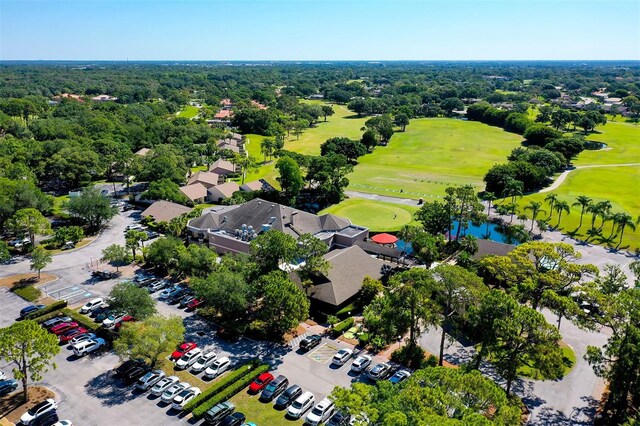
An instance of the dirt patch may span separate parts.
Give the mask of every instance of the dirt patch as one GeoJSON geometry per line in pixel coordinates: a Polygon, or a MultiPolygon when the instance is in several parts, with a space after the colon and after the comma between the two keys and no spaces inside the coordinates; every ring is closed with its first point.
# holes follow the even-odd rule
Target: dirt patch
{"type": "Polygon", "coordinates": [[[13,286],[40,285],[53,281],[58,278],[57,276],[52,274],[42,273],[40,280],[37,280],[37,274],[33,273],[27,274],[21,274],[3,278],[0,279],[0,287],[12,288],[13,286]]]}
{"type": "Polygon", "coordinates": [[[11,422],[16,423],[20,420],[20,418],[27,410],[46,399],[55,397],[55,393],[49,389],[39,386],[30,386],[28,389],[28,402],[23,405],[22,391],[20,390],[4,397],[0,398],[0,416],[11,422]]]}

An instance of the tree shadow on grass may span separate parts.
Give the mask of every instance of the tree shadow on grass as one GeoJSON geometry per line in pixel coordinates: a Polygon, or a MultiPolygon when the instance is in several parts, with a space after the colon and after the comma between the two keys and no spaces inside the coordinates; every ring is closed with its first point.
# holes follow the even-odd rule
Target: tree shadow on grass
{"type": "Polygon", "coordinates": [[[138,397],[140,395],[130,392],[127,388],[121,381],[115,379],[110,371],[108,371],[97,376],[88,381],[85,385],[85,389],[88,395],[92,396],[100,400],[103,406],[116,406],[132,400],[138,397]]]}

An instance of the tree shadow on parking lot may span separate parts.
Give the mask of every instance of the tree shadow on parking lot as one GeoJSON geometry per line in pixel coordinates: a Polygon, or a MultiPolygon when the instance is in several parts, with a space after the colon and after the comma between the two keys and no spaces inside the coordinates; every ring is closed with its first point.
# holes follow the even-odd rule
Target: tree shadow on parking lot
{"type": "Polygon", "coordinates": [[[85,387],[87,394],[96,398],[99,399],[104,406],[116,406],[132,400],[140,396],[131,392],[126,385],[119,380],[115,379],[110,371],[101,374],[93,378],[86,383],[85,387]]]}

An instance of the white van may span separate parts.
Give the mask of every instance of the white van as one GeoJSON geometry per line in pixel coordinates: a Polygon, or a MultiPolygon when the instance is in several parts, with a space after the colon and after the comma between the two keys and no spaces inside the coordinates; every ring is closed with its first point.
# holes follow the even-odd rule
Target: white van
{"type": "Polygon", "coordinates": [[[81,307],[79,312],[82,314],[86,314],[101,306],[105,303],[103,299],[104,298],[97,298],[88,302],[83,306],[81,307]]]}
{"type": "Polygon", "coordinates": [[[306,391],[293,402],[289,407],[287,411],[287,416],[293,419],[299,419],[306,411],[312,407],[315,401],[314,395],[310,392],[306,391]]]}
{"type": "Polygon", "coordinates": [[[106,343],[104,339],[100,338],[96,338],[88,341],[83,341],[72,346],[74,354],[78,357],[81,357],[85,355],[95,351],[105,346],[106,343]]]}

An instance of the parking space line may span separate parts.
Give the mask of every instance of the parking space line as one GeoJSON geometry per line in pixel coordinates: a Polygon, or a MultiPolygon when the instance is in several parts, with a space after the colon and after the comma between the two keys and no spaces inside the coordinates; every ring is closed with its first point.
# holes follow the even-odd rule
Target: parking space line
{"type": "Polygon", "coordinates": [[[307,355],[310,358],[320,363],[325,364],[332,359],[334,355],[339,349],[335,346],[329,343],[325,343],[312,352],[307,355]]]}

